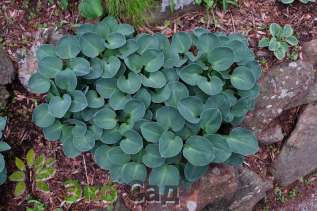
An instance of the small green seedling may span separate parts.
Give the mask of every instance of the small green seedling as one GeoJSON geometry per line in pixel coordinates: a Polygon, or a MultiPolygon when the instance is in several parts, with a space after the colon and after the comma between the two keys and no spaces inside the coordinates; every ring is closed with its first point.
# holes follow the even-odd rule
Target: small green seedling
{"type": "Polygon", "coordinates": [[[280,60],[284,59],[286,55],[289,51],[290,46],[297,46],[299,42],[295,35],[294,36],[294,31],[291,25],[280,26],[279,24],[273,23],[272,23],[269,28],[270,33],[272,37],[265,37],[261,39],[259,43],[259,47],[262,48],[268,47],[271,52],[272,50],[276,58],[280,60]]]}
{"type": "Polygon", "coordinates": [[[31,207],[29,207],[25,210],[28,211],[45,211],[45,207],[46,208],[44,204],[45,203],[43,203],[40,201],[35,199],[31,199],[27,201],[28,205],[31,205],[31,207]]]}
{"type": "Polygon", "coordinates": [[[18,171],[13,172],[9,177],[9,180],[17,183],[15,190],[15,196],[20,196],[26,192],[27,188],[26,181],[34,181],[36,189],[43,192],[49,192],[49,186],[46,181],[50,180],[55,174],[56,170],[54,167],[55,159],[51,158],[47,158],[42,154],[37,156],[32,148],[27,152],[26,159],[26,163],[20,158],[16,157],[15,162],[18,171]]]}

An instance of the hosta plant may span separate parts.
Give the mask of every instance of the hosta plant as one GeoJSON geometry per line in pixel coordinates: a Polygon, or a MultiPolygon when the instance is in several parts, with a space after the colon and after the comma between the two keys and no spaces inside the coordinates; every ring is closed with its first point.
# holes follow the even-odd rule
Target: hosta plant
{"type": "Polygon", "coordinates": [[[5,165],[5,161],[4,157],[1,153],[2,152],[12,149],[11,148],[5,141],[4,143],[3,137],[3,133],[6,126],[7,118],[4,117],[0,117],[0,181],[0,185],[4,183],[6,181],[7,175],[7,171],[5,165]]]}
{"type": "Polygon", "coordinates": [[[178,32],[170,40],[162,34],[139,34],[134,37],[134,30],[130,25],[117,23],[115,19],[108,17],[96,24],[85,24],[76,29],[76,35],[66,35],[55,45],[47,44],[40,47],[37,52],[39,70],[30,78],[29,87],[35,93],[42,94],[46,93],[46,102],[37,106],[33,113],[33,122],[43,129],[45,137],[49,140],[58,140],[62,143],[65,155],[75,157],[87,151],[93,152],[98,165],[104,169],[109,170],[114,181],[127,184],[137,181],[142,182],[146,180],[152,185],[163,187],[169,185],[179,185],[181,181],[194,182],[205,173],[210,163],[233,163],[240,162],[242,157],[256,153],[258,149],[257,140],[251,132],[243,128],[234,128],[229,131],[231,126],[241,123],[247,112],[254,107],[256,98],[259,93],[259,87],[256,83],[260,76],[261,71],[253,53],[248,47],[248,42],[243,36],[236,34],[212,33],[200,27],[191,32],[178,32]]]}
{"type": "Polygon", "coordinates": [[[294,31],[291,25],[280,26],[279,24],[273,23],[271,25],[270,23],[269,31],[271,36],[262,38],[259,42],[259,47],[262,48],[268,47],[269,50],[273,52],[276,58],[280,60],[284,59],[287,54],[289,51],[290,46],[297,46],[299,42],[295,35],[294,36],[294,31]]]}
{"type": "MultiPolygon", "coordinates": [[[[290,4],[294,2],[296,0],[279,0],[284,4],[290,4]]],[[[316,2],[316,0],[299,0],[300,2],[306,4],[312,2],[316,2]]]]}
{"type": "Polygon", "coordinates": [[[33,184],[36,189],[43,192],[49,192],[49,186],[47,182],[50,179],[55,175],[56,171],[54,167],[55,159],[51,158],[46,158],[43,154],[39,155],[36,154],[32,148],[26,153],[26,162],[21,159],[17,157],[15,159],[15,163],[18,170],[12,173],[9,177],[10,181],[16,182],[16,186],[14,192],[15,196],[20,196],[27,191],[27,181],[31,182],[33,188],[33,184]]]}

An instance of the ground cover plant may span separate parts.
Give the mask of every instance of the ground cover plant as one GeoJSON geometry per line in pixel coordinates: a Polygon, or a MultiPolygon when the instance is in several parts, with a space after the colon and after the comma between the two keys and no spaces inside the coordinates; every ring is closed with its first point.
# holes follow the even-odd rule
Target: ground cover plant
{"type": "Polygon", "coordinates": [[[180,185],[181,181],[194,182],[202,176],[210,163],[235,163],[245,156],[253,154],[258,150],[257,140],[251,132],[243,128],[230,128],[242,121],[246,113],[254,107],[255,99],[260,90],[256,82],[260,76],[261,72],[247,41],[243,36],[236,34],[211,33],[200,27],[191,32],[178,32],[170,40],[162,34],[139,34],[134,36],[134,28],[126,24],[118,24],[114,18],[108,17],[95,25],[85,24],[76,29],[76,35],[66,35],[56,45],[46,44],[38,49],[37,55],[39,71],[31,77],[29,86],[32,91],[39,94],[47,93],[46,102],[37,106],[33,113],[33,122],[43,129],[45,137],[49,140],[59,140],[63,145],[65,156],[74,157],[88,151],[94,153],[97,164],[110,172],[114,181],[126,184],[148,180],[150,184],[159,186],[163,190],[166,185],[180,185]]]}
{"type": "Polygon", "coordinates": [[[5,161],[4,157],[1,153],[2,152],[9,150],[10,150],[11,147],[4,141],[3,137],[3,133],[6,126],[7,118],[3,117],[0,117],[0,181],[0,185],[4,183],[6,181],[7,175],[7,171],[5,165],[5,161]]]}

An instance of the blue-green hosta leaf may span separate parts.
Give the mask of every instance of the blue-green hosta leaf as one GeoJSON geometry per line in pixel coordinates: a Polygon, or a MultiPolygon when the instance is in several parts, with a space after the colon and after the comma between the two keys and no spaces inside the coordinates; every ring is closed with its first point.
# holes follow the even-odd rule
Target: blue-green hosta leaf
{"type": "Polygon", "coordinates": [[[55,96],[50,99],[48,106],[48,110],[50,114],[51,115],[57,118],[63,118],[69,109],[71,105],[72,101],[71,96],[67,94],[64,94],[63,97],[55,96]]]}
{"type": "Polygon", "coordinates": [[[168,158],[173,157],[179,154],[182,150],[183,145],[183,141],[180,137],[169,131],[165,131],[161,136],[159,139],[159,151],[162,157],[164,158],[168,158]]]}
{"type": "Polygon", "coordinates": [[[49,79],[51,78],[55,78],[56,74],[62,70],[63,66],[63,61],[55,56],[49,56],[51,57],[46,57],[38,62],[38,72],[44,77],[49,79]]]}
{"type": "Polygon", "coordinates": [[[258,80],[260,78],[262,70],[261,72],[261,68],[259,64],[255,61],[250,61],[252,62],[248,62],[248,63],[244,65],[249,68],[256,80],[258,80]]]}
{"type": "Polygon", "coordinates": [[[200,177],[204,175],[207,171],[208,169],[208,165],[204,166],[194,166],[187,162],[184,168],[184,175],[187,181],[192,182],[194,182],[200,179],[200,177]]]}
{"type": "Polygon", "coordinates": [[[179,113],[176,108],[167,106],[162,107],[156,111],[156,119],[161,126],[165,129],[171,129],[175,132],[179,131],[184,127],[185,123],[184,119],[182,117],[179,113]]]}
{"type": "Polygon", "coordinates": [[[79,26],[75,28],[75,32],[77,35],[81,35],[88,32],[95,32],[96,30],[96,25],[88,23],[84,24],[82,24],[79,26]]]}
{"type": "Polygon", "coordinates": [[[207,135],[206,137],[209,141],[210,144],[214,151],[215,155],[215,157],[212,162],[217,163],[222,163],[226,161],[231,155],[231,149],[228,144],[226,138],[218,134],[213,134],[211,135],[207,135]]]}
{"type": "Polygon", "coordinates": [[[55,82],[57,86],[61,89],[69,91],[73,91],[76,89],[77,85],[77,77],[74,71],[70,69],[66,69],[63,71],[61,71],[56,74],[55,82]]]}
{"type": "Polygon", "coordinates": [[[191,97],[184,98],[178,102],[177,107],[178,110],[182,117],[189,122],[195,124],[199,123],[200,119],[200,116],[203,110],[203,104],[202,100],[198,97],[194,96],[189,96],[191,97]]]}
{"type": "Polygon", "coordinates": [[[168,100],[171,94],[171,90],[169,86],[164,86],[164,87],[160,89],[156,89],[153,91],[151,91],[152,101],[154,103],[162,103],[167,100],[168,100]]]}
{"type": "Polygon", "coordinates": [[[75,36],[72,36],[68,35],[66,36],[65,36],[61,39],[59,41],[56,46],[56,55],[62,59],[70,59],[74,58],[79,54],[81,50],[80,43],[79,39],[75,36]]]}
{"type": "Polygon", "coordinates": [[[109,100],[109,104],[112,109],[117,110],[122,110],[126,104],[127,102],[131,100],[131,96],[126,94],[122,92],[117,89],[116,89],[111,96],[109,100]]]}
{"type": "Polygon", "coordinates": [[[104,69],[102,76],[104,78],[113,78],[118,72],[120,68],[121,64],[121,61],[116,57],[112,56],[106,60],[103,61],[103,65],[104,69]]]}
{"type": "Polygon", "coordinates": [[[47,140],[52,141],[59,140],[61,136],[63,125],[62,123],[61,125],[61,122],[57,120],[54,124],[48,127],[43,129],[44,135],[47,140]]]}
{"type": "Polygon", "coordinates": [[[77,150],[82,151],[80,152],[85,152],[90,150],[94,148],[95,144],[95,140],[94,133],[92,131],[88,130],[86,134],[83,136],[73,136],[73,143],[77,150]]]}
{"type": "Polygon", "coordinates": [[[107,36],[107,43],[104,45],[109,49],[117,49],[125,45],[126,44],[126,40],[125,36],[119,33],[112,33],[107,36]]]}
{"type": "Polygon", "coordinates": [[[136,182],[143,182],[145,181],[147,176],[147,172],[146,167],[142,164],[134,162],[129,162],[123,166],[122,173],[122,175],[124,182],[128,184],[136,182]]]}
{"type": "Polygon", "coordinates": [[[155,72],[159,70],[164,64],[164,56],[163,52],[158,50],[151,49],[146,51],[142,54],[142,63],[145,67],[145,71],[150,72],[155,72]]]}
{"type": "Polygon", "coordinates": [[[235,59],[233,51],[229,48],[225,47],[218,47],[209,52],[208,57],[208,61],[212,66],[213,69],[217,71],[225,71],[230,68],[233,63],[234,63],[235,59]]]}
{"type": "Polygon", "coordinates": [[[0,172],[2,172],[5,168],[5,162],[4,157],[1,153],[0,156],[0,172]]]}
{"type": "Polygon", "coordinates": [[[0,141],[0,152],[6,151],[11,149],[11,148],[6,142],[2,141],[0,141]]]}
{"type": "Polygon", "coordinates": [[[91,66],[90,73],[82,77],[89,80],[96,79],[97,79],[101,77],[103,73],[103,61],[100,59],[96,57],[96,58],[91,59],[91,66]]]}
{"type": "Polygon", "coordinates": [[[170,68],[169,69],[165,68],[166,69],[162,69],[162,71],[165,75],[168,82],[174,82],[179,81],[179,77],[177,72],[176,69],[170,68]]]}
{"type": "Polygon", "coordinates": [[[98,96],[98,93],[94,90],[89,90],[86,95],[87,100],[88,104],[88,107],[91,108],[100,108],[104,106],[105,102],[104,98],[100,96],[98,96]]]}
{"type": "Polygon", "coordinates": [[[73,120],[75,121],[71,121],[70,123],[75,125],[72,129],[72,135],[75,136],[85,136],[85,135],[87,131],[87,126],[84,122],[77,120],[73,120]]]}
{"type": "Polygon", "coordinates": [[[116,19],[113,17],[109,16],[103,19],[103,20],[99,22],[95,25],[96,27],[96,32],[105,39],[107,39],[108,35],[109,35],[113,32],[115,32],[115,28],[117,27],[118,23],[116,19]]]}
{"type": "Polygon", "coordinates": [[[269,30],[270,32],[273,37],[279,37],[282,33],[283,29],[282,28],[279,24],[273,23],[271,25],[270,23],[269,30]]]}
{"type": "Polygon", "coordinates": [[[7,179],[7,169],[5,168],[4,167],[3,171],[0,172],[0,185],[4,184],[7,179]]]}
{"type": "Polygon", "coordinates": [[[122,135],[120,133],[118,128],[112,128],[114,129],[107,130],[103,130],[103,133],[100,139],[100,141],[106,144],[113,144],[117,143],[122,139],[122,135]]]}
{"type": "Polygon", "coordinates": [[[209,33],[209,31],[207,29],[198,27],[199,28],[195,28],[193,31],[193,33],[197,38],[204,34],[209,33]]]}
{"type": "Polygon", "coordinates": [[[103,144],[96,149],[94,153],[94,157],[97,164],[102,168],[106,170],[109,170],[114,164],[109,161],[108,159],[107,152],[110,148],[109,146],[103,144]]]}
{"type": "Polygon", "coordinates": [[[192,165],[197,166],[205,166],[209,164],[215,157],[215,153],[213,149],[210,147],[208,139],[204,137],[200,136],[191,136],[186,142],[184,145],[183,151],[183,155],[192,165]]]}
{"type": "Polygon", "coordinates": [[[249,97],[241,97],[233,107],[232,105],[231,112],[232,114],[237,117],[241,117],[246,115],[246,114],[252,106],[254,99],[255,98],[249,97]]]}
{"type": "Polygon", "coordinates": [[[72,100],[71,106],[69,110],[72,112],[78,112],[82,111],[86,108],[88,107],[88,103],[85,95],[82,91],[76,90],[71,92],[70,93],[72,100]]]}
{"type": "Polygon", "coordinates": [[[126,163],[131,159],[130,155],[126,154],[124,151],[123,152],[119,146],[114,146],[116,147],[110,147],[105,153],[105,155],[110,162],[114,165],[122,165],[126,163]]]}
{"type": "Polygon", "coordinates": [[[230,158],[226,160],[225,163],[226,164],[239,167],[240,166],[242,165],[244,160],[244,156],[236,153],[231,153],[233,154],[229,157],[230,158]]]}
{"type": "Polygon", "coordinates": [[[164,191],[164,187],[167,186],[178,186],[180,182],[180,175],[179,171],[175,166],[171,165],[164,165],[160,167],[152,169],[152,170],[149,176],[149,184],[152,185],[158,186],[160,189],[160,193],[163,193],[164,191]]]}
{"type": "Polygon", "coordinates": [[[80,118],[84,120],[85,121],[90,121],[92,118],[93,120],[93,118],[98,111],[98,109],[87,108],[85,109],[81,112],[78,114],[80,114],[80,118]]]}
{"type": "Polygon", "coordinates": [[[204,110],[201,114],[200,125],[206,134],[212,134],[218,131],[221,126],[222,122],[222,118],[220,110],[216,108],[211,108],[204,110]]]}
{"type": "Polygon", "coordinates": [[[55,117],[50,114],[48,110],[48,104],[42,104],[38,106],[34,109],[32,116],[32,120],[38,127],[45,128],[51,126],[55,121],[55,117]]]}
{"type": "Polygon", "coordinates": [[[142,88],[138,90],[138,91],[133,97],[138,100],[143,102],[146,108],[148,108],[150,106],[151,102],[151,94],[146,90],[148,89],[142,88]]]}
{"type": "Polygon", "coordinates": [[[74,146],[73,142],[72,127],[66,126],[65,125],[62,129],[62,135],[60,141],[62,142],[63,146],[63,150],[64,154],[68,157],[73,158],[77,157],[81,152],[74,146]]]}
{"type": "Polygon", "coordinates": [[[207,53],[211,51],[211,50],[215,48],[219,45],[217,36],[213,35],[215,34],[207,33],[205,33],[200,36],[199,35],[197,46],[200,52],[203,53],[207,53]]]}
{"type": "Polygon", "coordinates": [[[97,57],[105,48],[105,42],[101,37],[96,34],[91,32],[88,32],[80,36],[80,41],[81,51],[84,55],[88,57],[93,58],[97,57]]]}
{"type": "Polygon", "coordinates": [[[187,57],[181,59],[175,48],[170,47],[166,49],[164,49],[164,57],[165,59],[164,64],[164,68],[167,68],[180,67],[186,63],[187,61],[187,57]]]}
{"type": "Polygon", "coordinates": [[[101,96],[106,99],[109,99],[115,91],[116,89],[116,81],[112,79],[100,79],[96,81],[96,90],[100,96],[101,96]]]}
{"type": "Polygon", "coordinates": [[[142,85],[146,87],[148,87],[158,89],[162,88],[166,85],[166,81],[167,82],[164,74],[160,71],[156,71],[156,72],[147,73],[146,75],[141,74],[140,76],[141,76],[142,85]]]}
{"type": "Polygon", "coordinates": [[[239,93],[239,96],[243,97],[247,97],[254,98],[254,99],[258,97],[260,93],[260,88],[258,84],[257,84],[251,89],[246,91],[243,90],[239,90],[238,95],[239,93]]]}
{"type": "Polygon", "coordinates": [[[134,26],[132,26],[128,24],[119,24],[115,27],[115,31],[125,36],[131,36],[135,31],[133,27],[134,26]]]}
{"type": "Polygon", "coordinates": [[[124,58],[124,61],[128,68],[134,72],[136,73],[140,73],[144,65],[142,57],[139,54],[135,53],[130,55],[129,56],[124,58]]]}
{"type": "Polygon", "coordinates": [[[242,128],[234,128],[226,138],[227,142],[228,143],[231,150],[231,151],[245,156],[254,154],[258,151],[259,147],[256,138],[252,132],[246,129],[242,128]]]}
{"type": "Polygon", "coordinates": [[[168,48],[170,48],[170,42],[169,40],[164,34],[160,33],[156,33],[155,35],[154,33],[154,37],[159,41],[159,49],[163,50],[163,51],[168,48]]]}
{"type": "Polygon", "coordinates": [[[134,122],[139,120],[143,118],[145,114],[146,110],[146,108],[143,102],[138,100],[131,100],[126,104],[124,108],[124,112],[129,116],[130,120],[134,122]]]}
{"type": "Polygon", "coordinates": [[[188,97],[189,96],[189,92],[187,88],[183,83],[176,81],[172,82],[169,82],[168,84],[169,88],[170,86],[171,94],[169,98],[165,103],[168,107],[169,106],[177,107],[177,103],[184,98],[188,97]]]}
{"type": "Polygon", "coordinates": [[[156,168],[161,166],[165,163],[165,159],[161,157],[160,152],[159,154],[159,149],[158,145],[154,144],[150,144],[145,147],[145,152],[142,158],[143,163],[148,167],[151,168],[156,168]]]}
{"type": "Polygon", "coordinates": [[[4,117],[0,116],[0,131],[3,131],[5,129],[7,122],[7,117],[4,117]]]}
{"type": "Polygon", "coordinates": [[[186,83],[192,86],[194,86],[200,81],[202,77],[201,75],[203,71],[203,70],[200,65],[196,64],[197,63],[193,63],[186,66],[180,70],[179,71],[178,73],[181,79],[186,83]]]}
{"type": "Polygon", "coordinates": [[[188,33],[184,32],[178,32],[174,34],[172,38],[171,46],[176,49],[178,53],[184,53],[188,51],[191,47],[192,45],[192,41],[191,37],[188,33]]]}
{"type": "Polygon", "coordinates": [[[108,108],[103,108],[96,113],[94,118],[93,119],[94,124],[100,128],[105,129],[114,129],[117,124],[116,114],[112,109],[108,108]]]}
{"type": "Polygon", "coordinates": [[[138,52],[139,54],[143,54],[146,51],[150,49],[159,49],[160,44],[158,39],[154,36],[153,36],[146,34],[141,34],[137,39],[137,43],[139,47],[138,52]]]}
{"type": "Polygon", "coordinates": [[[232,40],[226,44],[226,47],[228,47],[233,51],[235,59],[235,62],[241,62],[250,61],[254,61],[254,54],[251,53],[250,49],[246,46],[244,42],[240,40],[232,40]]]}
{"type": "Polygon", "coordinates": [[[74,71],[77,76],[82,76],[86,75],[90,73],[90,65],[89,61],[84,58],[80,57],[76,57],[76,58],[70,60],[69,63],[70,68],[74,71]]]}
{"type": "Polygon", "coordinates": [[[139,133],[133,130],[129,130],[123,135],[125,138],[121,140],[120,145],[120,147],[125,153],[130,154],[135,154],[139,152],[143,147],[143,142],[142,138],[139,134],[139,133]]]}
{"type": "Polygon", "coordinates": [[[41,94],[46,93],[48,92],[51,86],[50,80],[46,78],[45,78],[41,75],[38,73],[36,73],[32,75],[29,81],[28,85],[31,91],[32,92],[37,94],[41,94]]]}
{"type": "Polygon", "coordinates": [[[213,76],[209,79],[205,78],[207,77],[202,77],[200,81],[197,84],[200,89],[205,93],[208,95],[216,95],[222,92],[223,86],[224,86],[224,82],[218,77],[217,76],[213,76]]]}
{"type": "Polygon", "coordinates": [[[238,66],[240,67],[235,68],[231,76],[230,80],[232,85],[236,88],[240,90],[249,90],[254,87],[255,83],[256,83],[256,79],[252,73],[247,67],[243,66],[238,66]]]}
{"type": "Polygon", "coordinates": [[[123,75],[118,78],[117,82],[117,86],[119,90],[125,93],[129,94],[133,94],[137,92],[141,87],[141,80],[140,76],[133,72],[130,72],[126,78],[124,75],[123,75]]]}
{"type": "Polygon", "coordinates": [[[141,124],[140,128],[142,135],[146,141],[154,143],[157,143],[159,140],[164,131],[163,127],[158,123],[156,122],[145,122],[141,124]]]}
{"type": "Polygon", "coordinates": [[[129,39],[128,41],[127,39],[126,45],[119,49],[119,53],[120,52],[122,57],[125,58],[136,52],[139,48],[139,46],[138,46],[136,41],[133,39],[129,39]]]}
{"type": "Polygon", "coordinates": [[[52,44],[43,44],[37,49],[36,54],[36,56],[38,60],[39,61],[47,57],[55,56],[55,46],[52,44]]]}
{"type": "Polygon", "coordinates": [[[93,125],[90,126],[88,130],[92,132],[94,134],[94,138],[97,140],[100,140],[102,136],[103,132],[103,129],[98,127],[99,126],[97,126],[93,124],[93,125]]]}

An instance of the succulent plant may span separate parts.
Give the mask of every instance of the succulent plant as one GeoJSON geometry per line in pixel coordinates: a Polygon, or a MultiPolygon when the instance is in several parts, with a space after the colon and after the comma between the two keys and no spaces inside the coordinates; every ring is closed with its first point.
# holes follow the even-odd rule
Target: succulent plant
{"type": "Polygon", "coordinates": [[[188,182],[196,181],[203,175],[210,163],[230,163],[241,162],[243,157],[257,152],[258,146],[256,138],[249,130],[242,128],[233,128],[230,133],[225,132],[242,121],[248,111],[253,109],[260,88],[256,83],[262,73],[253,53],[248,47],[247,39],[238,34],[211,33],[206,29],[198,28],[191,32],[177,32],[170,40],[162,34],[139,34],[134,36],[134,28],[127,24],[119,24],[114,18],[108,17],[96,24],[84,24],[77,28],[75,35],[66,35],[55,45],[50,44],[42,45],[37,52],[39,70],[30,79],[29,86],[34,93],[42,94],[47,93],[46,102],[36,107],[33,113],[33,122],[43,129],[45,137],[49,140],[58,140],[62,143],[65,155],[75,157],[86,151],[93,152],[98,165],[104,169],[109,170],[114,181],[128,184],[135,181],[144,182],[148,177],[150,185],[157,185],[163,189],[168,185],[179,185],[183,177],[188,182]]]}
{"type": "Polygon", "coordinates": [[[3,132],[6,126],[7,118],[5,117],[0,117],[0,181],[0,185],[4,183],[6,181],[7,175],[7,170],[6,170],[4,157],[1,153],[2,152],[12,149],[11,148],[5,141],[4,143],[3,136],[3,132]]]}

